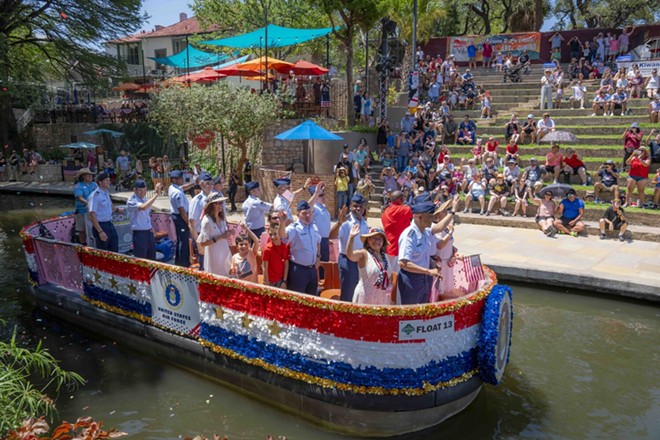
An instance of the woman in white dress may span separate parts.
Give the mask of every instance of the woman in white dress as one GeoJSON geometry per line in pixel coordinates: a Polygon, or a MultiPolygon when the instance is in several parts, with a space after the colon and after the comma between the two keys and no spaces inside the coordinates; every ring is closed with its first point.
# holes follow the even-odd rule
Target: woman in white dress
{"type": "Polygon", "coordinates": [[[359,225],[355,225],[350,231],[346,254],[349,259],[358,264],[359,280],[354,292],[353,303],[387,305],[392,304],[391,296],[392,286],[392,272],[389,268],[385,252],[387,242],[384,231],[379,228],[371,228],[368,233],[360,236],[364,249],[354,250],[354,238],[361,233],[359,225]]]}
{"type": "Polygon", "coordinates": [[[224,215],[223,205],[227,198],[223,197],[216,193],[208,199],[204,208],[200,234],[198,236],[197,243],[204,248],[205,262],[205,271],[217,275],[228,276],[230,268],[231,256],[228,239],[230,235],[224,215]]]}

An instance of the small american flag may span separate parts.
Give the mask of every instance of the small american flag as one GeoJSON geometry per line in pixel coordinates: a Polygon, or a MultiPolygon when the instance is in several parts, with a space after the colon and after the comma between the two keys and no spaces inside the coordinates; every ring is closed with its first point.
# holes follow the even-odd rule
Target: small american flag
{"type": "Polygon", "coordinates": [[[466,278],[470,282],[478,283],[480,281],[485,279],[485,274],[481,263],[480,256],[475,254],[476,255],[464,256],[461,258],[462,260],[466,278]]]}

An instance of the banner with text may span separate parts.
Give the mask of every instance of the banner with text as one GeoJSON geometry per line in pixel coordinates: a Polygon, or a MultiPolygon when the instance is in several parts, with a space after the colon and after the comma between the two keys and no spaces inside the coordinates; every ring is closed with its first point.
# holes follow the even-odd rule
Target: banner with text
{"type": "Polygon", "coordinates": [[[165,270],[157,270],[151,281],[152,304],[153,314],[152,319],[157,324],[175,331],[195,337],[199,334],[200,325],[199,296],[196,280],[191,276],[165,270]]]}
{"type": "Polygon", "coordinates": [[[487,36],[473,36],[451,37],[447,39],[448,49],[447,53],[453,54],[458,62],[468,62],[468,48],[470,44],[474,44],[477,50],[477,61],[481,61],[483,53],[483,44],[487,39],[493,47],[493,53],[492,57],[494,62],[498,52],[502,52],[505,56],[508,52],[515,56],[519,56],[525,49],[532,60],[539,58],[541,38],[541,34],[537,32],[531,33],[524,33],[506,34],[487,36]]]}
{"type": "Polygon", "coordinates": [[[652,60],[650,61],[641,61],[619,62],[616,63],[618,68],[625,68],[629,70],[634,66],[632,65],[637,65],[643,77],[651,76],[652,70],[660,68],[660,60],[652,60]]]}

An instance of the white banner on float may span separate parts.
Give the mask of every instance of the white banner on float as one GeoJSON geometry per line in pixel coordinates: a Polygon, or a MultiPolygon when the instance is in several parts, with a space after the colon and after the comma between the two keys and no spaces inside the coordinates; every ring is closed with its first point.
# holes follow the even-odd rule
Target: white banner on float
{"type": "Polygon", "coordinates": [[[638,66],[643,77],[647,77],[650,76],[653,69],[660,69],[660,60],[644,61],[638,61],[616,62],[618,68],[625,68],[629,71],[635,63],[638,66]]]}
{"type": "Polygon", "coordinates": [[[175,331],[193,336],[198,336],[200,327],[199,296],[196,279],[188,276],[165,270],[159,268],[151,280],[152,310],[152,319],[157,324],[175,331]]]}

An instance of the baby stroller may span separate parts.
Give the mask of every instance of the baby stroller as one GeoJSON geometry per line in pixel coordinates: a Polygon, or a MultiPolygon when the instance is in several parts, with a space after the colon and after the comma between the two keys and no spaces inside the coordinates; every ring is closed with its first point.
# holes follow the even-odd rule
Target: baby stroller
{"type": "Polygon", "coordinates": [[[507,83],[507,79],[514,83],[522,82],[522,71],[525,65],[516,64],[510,67],[505,67],[504,72],[503,78],[503,82],[507,83]]]}
{"type": "Polygon", "coordinates": [[[137,175],[137,171],[134,170],[129,173],[120,181],[115,185],[115,190],[118,191],[122,189],[132,189],[135,180],[137,175]]]}

